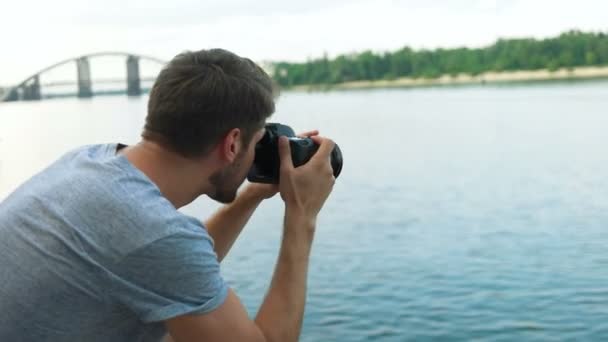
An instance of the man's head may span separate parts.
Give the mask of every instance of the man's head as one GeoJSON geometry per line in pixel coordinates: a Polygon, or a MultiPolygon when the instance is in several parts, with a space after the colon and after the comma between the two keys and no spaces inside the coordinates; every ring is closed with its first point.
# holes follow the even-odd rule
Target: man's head
{"type": "Polygon", "coordinates": [[[248,169],[252,164],[255,143],[262,137],[265,121],[274,111],[275,88],[271,79],[264,71],[250,60],[221,49],[214,49],[182,53],[169,62],[160,73],[150,93],[146,122],[142,136],[145,140],[152,141],[183,157],[191,159],[200,159],[215,151],[221,154],[220,159],[225,157],[228,163],[209,178],[209,182],[215,187],[215,193],[209,193],[210,197],[222,202],[229,202],[233,200],[237,189],[244,180],[248,169]]]}

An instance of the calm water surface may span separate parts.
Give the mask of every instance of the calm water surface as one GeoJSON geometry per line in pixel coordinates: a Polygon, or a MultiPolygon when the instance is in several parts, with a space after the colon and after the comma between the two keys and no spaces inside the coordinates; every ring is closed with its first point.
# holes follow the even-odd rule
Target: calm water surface
{"type": "MultiPolygon", "coordinates": [[[[318,128],[339,143],[346,159],[343,172],[320,218],[310,267],[308,299],[302,341],[345,341],[466,340],[499,341],[530,340],[602,340],[608,337],[608,102],[608,81],[530,86],[447,88],[338,92],[321,94],[285,93],[272,120],[288,123],[298,130],[318,128]]],[[[0,105],[0,199],[68,149],[84,144],[107,142],[135,143],[144,120],[146,100],[117,97],[81,101],[74,99],[0,105]]],[[[278,197],[262,204],[223,265],[224,274],[254,316],[268,286],[279,247],[283,207],[278,197]]],[[[203,197],[182,210],[203,219],[219,206],[203,197]]]]}

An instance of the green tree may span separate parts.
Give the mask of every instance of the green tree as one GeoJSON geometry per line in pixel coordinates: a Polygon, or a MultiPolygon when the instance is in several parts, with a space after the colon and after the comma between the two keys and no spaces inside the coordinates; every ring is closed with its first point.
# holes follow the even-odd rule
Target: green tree
{"type": "Polygon", "coordinates": [[[500,39],[490,46],[484,48],[470,49],[465,47],[450,49],[414,50],[406,46],[394,52],[376,53],[372,51],[338,56],[330,60],[325,53],[322,58],[309,60],[304,63],[292,63],[280,62],[275,64],[273,76],[277,82],[283,86],[332,84],[360,80],[392,79],[402,77],[413,77],[434,78],[443,75],[455,75],[463,73],[474,75],[489,71],[535,70],[541,69],[556,70],[564,67],[569,68],[588,65],[608,65],[608,35],[602,32],[596,33],[588,33],[577,31],[568,31],[556,37],[539,40],[530,38],[522,39],[500,39]]]}

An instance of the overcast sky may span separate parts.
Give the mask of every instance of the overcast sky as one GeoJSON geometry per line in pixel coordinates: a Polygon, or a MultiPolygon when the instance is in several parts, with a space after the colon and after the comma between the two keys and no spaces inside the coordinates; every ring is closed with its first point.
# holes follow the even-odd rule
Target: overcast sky
{"type": "Polygon", "coordinates": [[[327,52],[330,56],[369,49],[376,51],[394,50],[406,45],[417,48],[489,45],[499,37],[542,37],[553,36],[570,29],[576,29],[608,32],[608,0],[563,1],[559,0],[346,0],[325,1],[321,0],[290,1],[270,0],[247,1],[243,0],[107,0],[94,2],[81,0],[30,1],[26,0],[1,0],[0,5],[0,85],[10,85],[59,60],[96,51],[115,50],[133,52],[168,59],[181,51],[213,47],[222,47],[257,61],[278,60],[301,61],[327,52]]]}

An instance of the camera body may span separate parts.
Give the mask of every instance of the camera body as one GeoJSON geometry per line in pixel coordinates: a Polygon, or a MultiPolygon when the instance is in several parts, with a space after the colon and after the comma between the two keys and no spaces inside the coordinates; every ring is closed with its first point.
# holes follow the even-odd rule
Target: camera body
{"type": "MultiPolygon", "coordinates": [[[[277,123],[268,123],[265,127],[266,131],[262,139],[256,144],[254,161],[247,178],[251,182],[274,184],[279,184],[280,168],[280,158],[278,146],[278,140],[280,136],[284,136],[288,137],[291,151],[291,155],[294,167],[297,167],[307,163],[320,147],[311,138],[298,138],[291,127],[277,123]]],[[[339,148],[336,144],[331,153],[331,163],[336,179],[340,173],[342,168],[342,155],[339,148]]]]}

